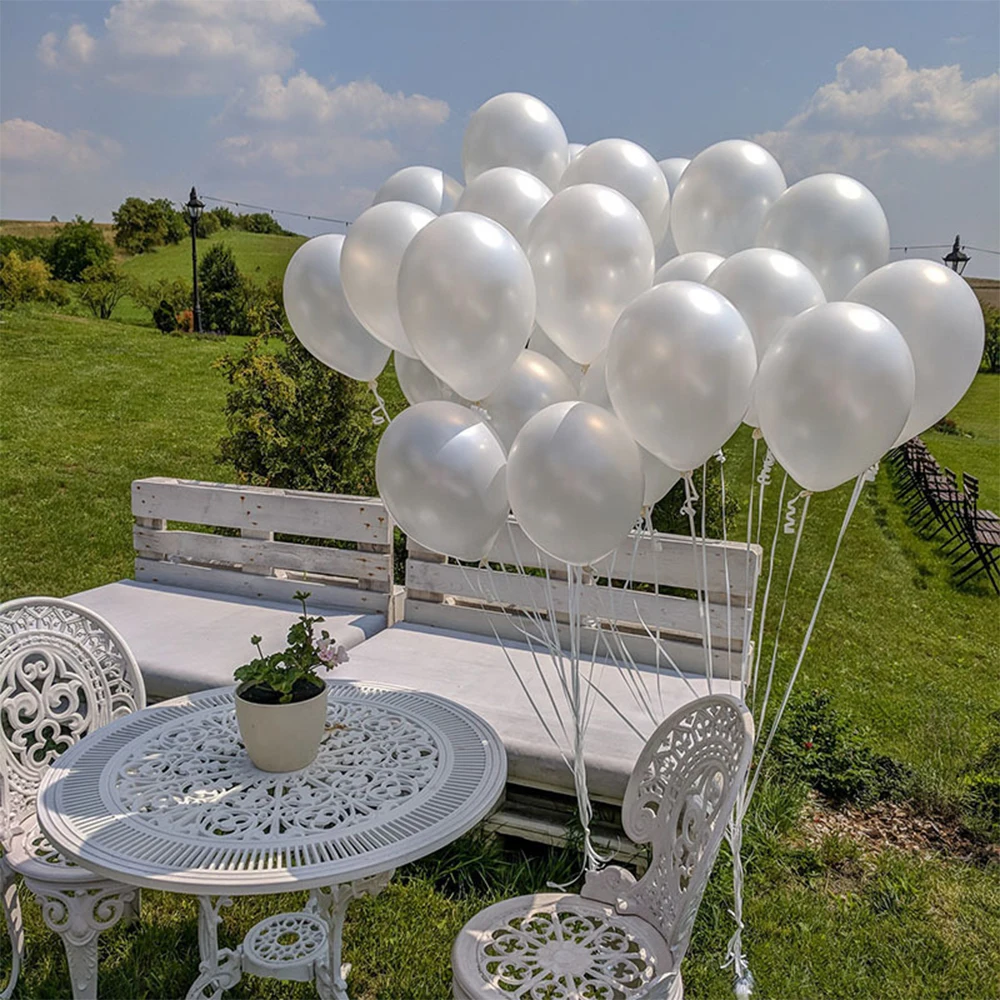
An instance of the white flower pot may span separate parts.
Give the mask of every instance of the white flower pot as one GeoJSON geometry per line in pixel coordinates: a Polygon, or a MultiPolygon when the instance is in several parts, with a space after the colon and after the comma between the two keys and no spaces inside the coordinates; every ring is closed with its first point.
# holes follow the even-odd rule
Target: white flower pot
{"type": "Polygon", "coordinates": [[[325,684],[315,696],[301,701],[282,704],[262,704],[245,700],[240,694],[245,685],[238,686],[235,693],[236,714],[241,737],[248,753],[255,766],[268,772],[288,772],[307,767],[315,758],[325,731],[327,688],[325,684]]]}

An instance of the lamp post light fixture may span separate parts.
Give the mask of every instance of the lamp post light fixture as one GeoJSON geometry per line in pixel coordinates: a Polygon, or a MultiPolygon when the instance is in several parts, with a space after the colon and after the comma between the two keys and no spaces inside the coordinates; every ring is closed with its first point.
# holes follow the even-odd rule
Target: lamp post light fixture
{"type": "Polygon", "coordinates": [[[196,188],[192,186],[189,199],[185,206],[191,230],[192,263],[193,277],[193,315],[195,332],[202,333],[202,326],[198,285],[196,241],[196,232],[197,224],[202,215],[204,208],[204,203],[197,197],[196,188]]]}
{"type": "Polygon", "coordinates": [[[959,274],[962,274],[970,258],[960,246],[960,236],[956,235],[952,250],[942,259],[948,266],[959,274]]]}

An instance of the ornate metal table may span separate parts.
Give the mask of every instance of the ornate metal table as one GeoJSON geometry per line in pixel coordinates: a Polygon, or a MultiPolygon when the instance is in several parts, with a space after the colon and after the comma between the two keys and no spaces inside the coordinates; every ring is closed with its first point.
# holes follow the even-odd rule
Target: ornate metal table
{"type": "Polygon", "coordinates": [[[434,852],[479,823],[500,800],[506,779],[506,758],[501,740],[488,724],[464,707],[430,694],[358,682],[329,682],[327,732],[315,762],[301,771],[277,774],[257,770],[243,749],[235,719],[232,688],[217,689],[166,702],[122,718],[88,736],[54,762],[39,791],[37,816],[43,832],[64,856],[100,874],[133,885],[198,895],[201,968],[188,996],[216,995],[238,983],[245,965],[240,949],[219,949],[217,935],[221,909],[232,897],[311,889],[307,910],[327,925],[329,983],[323,993],[346,1000],[346,971],[341,968],[342,927],[350,900],[385,888],[397,866],[434,852]]]}

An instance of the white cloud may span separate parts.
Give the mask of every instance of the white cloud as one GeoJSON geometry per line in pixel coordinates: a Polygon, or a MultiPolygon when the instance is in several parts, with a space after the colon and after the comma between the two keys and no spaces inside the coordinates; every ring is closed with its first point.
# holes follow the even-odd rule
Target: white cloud
{"type": "Polygon", "coordinates": [[[231,92],[237,84],[263,74],[289,69],[296,59],[291,40],[324,22],[310,0],[148,0],[122,0],[111,8],[99,38],[92,37],[82,25],[73,25],[62,38],[50,31],[39,41],[38,57],[45,66],[75,72],[91,65],[117,86],[151,93],[195,95],[231,92]]]}
{"type": "Polygon", "coordinates": [[[29,120],[14,118],[0,123],[0,158],[6,167],[18,167],[61,172],[93,171],[103,168],[121,155],[121,146],[114,140],[83,131],[65,134],[29,120]]]}
{"type": "Polygon", "coordinates": [[[222,118],[239,124],[238,132],[223,139],[219,148],[230,161],[242,167],[274,168],[287,177],[326,177],[380,170],[385,173],[401,161],[401,147],[418,147],[435,129],[446,122],[451,110],[446,102],[416,94],[390,93],[371,80],[327,85],[302,71],[285,81],[276,73],[260,77],[255,89],[241,96],[222,118]]]}
{"type": "Polygon", "coordinates": [[[755,138],[776,155],[792,177],[819,170],[868,166],[899,154],[944,162],[995,156],[1000,135],[997,124],[1000,107],[1000,73],[966,81],[959,65],[913,69],[897,50],[859,47],[838,64],[835,80],[820,87],[809,100],[804,111],[790,119],[782,129],[761,134],[755,138]]]}

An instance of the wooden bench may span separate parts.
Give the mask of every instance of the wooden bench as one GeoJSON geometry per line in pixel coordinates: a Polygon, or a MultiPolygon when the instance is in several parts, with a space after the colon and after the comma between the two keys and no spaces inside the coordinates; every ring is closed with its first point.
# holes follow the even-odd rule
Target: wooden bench
{"type": "MultiPolygon", "coordinates": [[[[545,726],[565,744],[548,692],[561,699],[558,672],[541,640],[538,619],[549,620],[550,610],[561,626],[562,648],[568,648],[568,588],[564,566],[549,563],[512,520],[489,556],[492,568],[464,566],[408,542],[404,620],[362,644],[337,674],[342,677],[393,683],[437,693],[465,704],[494,725],[508,752],[508,789],[505,807],[492,819],[495,828],[553,843],[564,838],[566,817],[573,807],[573,776],[545,726]],[[550,606],[543,578],[536,573],[547,570],[552,586],[550,606]],[[543,726],[532,700],[547,720],[543,726]]],[[[634,537],[589,572],[581,594],[582,644],[588,676],[593,648],[608,654],[595,659],[593,709],[584,744],[591,798],[618,807],[639,750],[656,725],[684,703],[709,692],[702,621],[696,590],[707,578],[712,684],[715,692],[739,691],[736,681],[751,650],[747,607],[753,608],[761,557],[760,547],[711,540],[693,550],[690,538],[661,534],[634,537]],[[621,589],[627,577],[635,589],[621,589]]],[[[612,833],[618,822],[617,811],[609,808],[612,833]]]]}
{"type": "Polygon", "coordinates": [[[310,591],[309,609],[325,617],[324,628],[350,649],[398,619],[404,589],[393,585],[393,526],[382,500],[156,477],[132,483],[132,511],[134,518],[135,577],[68,596],[101,615],[120,632],[137,658],[150,696],[162,698],[231,683],[234,668],[255,655],[248,637],[260,634],[265,653],[284,646],[287,629],[301,611],[292,594],[299,590],[310,591]],[[191,530],[191,526],[227,529],[225,534],[191,530]]]}

